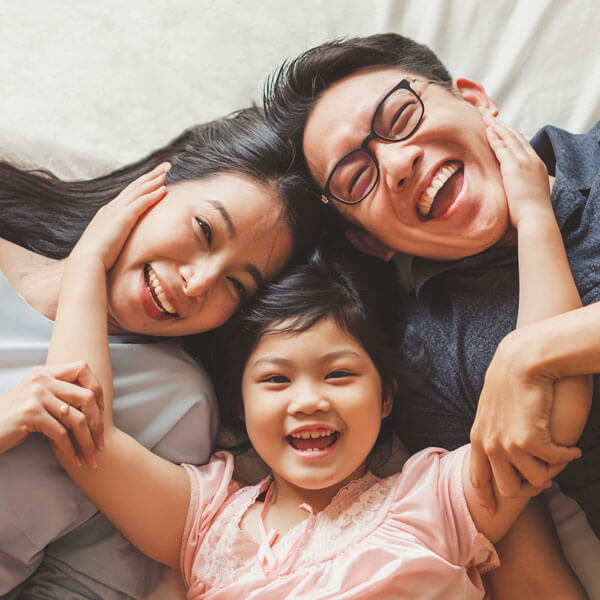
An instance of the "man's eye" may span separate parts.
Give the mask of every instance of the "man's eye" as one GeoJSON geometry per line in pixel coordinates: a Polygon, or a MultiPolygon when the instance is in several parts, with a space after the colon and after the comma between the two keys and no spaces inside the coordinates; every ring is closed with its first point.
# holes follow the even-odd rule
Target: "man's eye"
{"type": "Polygon", "coordinates": [[[415,102],[409,102],[399,107],[392,114],[388,128],[390,133],[388,137],[403,137],[405,131],[411,127],[416,106],[415,102]]]}
{"type": "Polygon", "coordinates": [[[234,288],[236,295],[238,296],[239,304],[243,304],[247,300],[248,296],[248,292],[244,285],[237,279],[232,277],[228,277],[228,279],[232,284],[234,288]]]}
{"type": "Polygon", "coordinates": [[[194,217],[203,234],[206,240],[208,247],[211,248],[212,242],[213,237],[212,230],[209,224],[200,217],[194,217]]]}
{"type": "Polygon", "coordinates": [[[354,375],[355,374],[351,372],[346,370],[338,369],[328,373],[325,378],[328,379],[350,377],[354,375]]]}
{"type": "Polygon", "coordinates": [[[262,381],[266,383],[280,384],[289,382],[290,381],[288,377],[281,375],[272,375],[263,379],[262,381]]]}

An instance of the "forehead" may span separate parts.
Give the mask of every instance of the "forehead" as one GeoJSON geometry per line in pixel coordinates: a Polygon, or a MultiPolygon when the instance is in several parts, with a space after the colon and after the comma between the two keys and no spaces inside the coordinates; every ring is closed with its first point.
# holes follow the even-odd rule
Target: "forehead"
{"type": "Polygon", "coordinates": [[[307,344],[313,355],[319,355],[329,351],[335,346],[342,346],[353,349],[356,353],[362,348],[357,340],[344,329],[340,327],[332,315],[327,315],[307,329],[286,331],[290,327],[294,327],[297,323],[297,319],[292,318],[267,326],[266,331],[262,333],[252,355],[265,354],[286,354],[289,350],[290,356],[296,356],[294,347],[298,344],[307,344]],[[326,339],[327,343],[324,347],[322,343],[315,343],[317,339],[326,339]]]}
{"type": "Polygon", "coordinates": [[[392,87],[411,74],[395,67],[378,67],[362,70],[346,77],[335,83],[326,90],[316,102],[308,118],[303,137],[303,151],[310,170],[318,183],[323,185],[331,169],[340,157],[352,148],[358,146],[369,132],[372,116],[378,103],[392,87]]]}

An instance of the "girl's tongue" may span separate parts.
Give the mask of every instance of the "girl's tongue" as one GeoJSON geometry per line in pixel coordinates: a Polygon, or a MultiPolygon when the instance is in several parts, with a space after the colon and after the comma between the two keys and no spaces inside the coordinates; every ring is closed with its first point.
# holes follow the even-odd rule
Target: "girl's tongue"
{"type": "Polygon", "coordinates": [[[302,451],[313,449],[322,450],[334,444],[337,438],[337,432],[332,432],[329,434],[324,436],[304,438],[289,436],[290,444],[295,448],[302,451]]]}

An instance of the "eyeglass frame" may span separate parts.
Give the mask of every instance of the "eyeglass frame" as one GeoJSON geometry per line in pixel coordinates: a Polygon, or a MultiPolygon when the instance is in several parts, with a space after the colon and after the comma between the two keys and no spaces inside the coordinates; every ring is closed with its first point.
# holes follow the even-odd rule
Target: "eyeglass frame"
{"type": "Polygon", "coordinates": [[[371,121],[371,126],[369,134],[365,137],[362,143],[345,154],[338,160],[332,169],[327,179],[320,198],[324,204],[328,204],[330,199],[348,205],[356,205],[362,202],[373,190],[376,186],[380,178],[379,162],[373,152],[369,150],[368,145],[373,139],[377,139],[391,143],[404,141],[414,134],[421,124],[425,110],[424,104],[418,93],[410,85],[420,80],[415,77],[405,77],[401,81],[385,94],[385,96],[380,100],[375,109],[371,121]],[[351,202],[337,197],[330,191],[330,182],[338,166],[352,154],[360,150],[364,151],[371,159],[376,169],[376,177],[373,184],[361,199],[355,202],[351,202]],[[417,122],[411,131],[406,135],[397,139],[387,138],[376,133],[375,128],[375,120],[381,108],[387,99],[399,89],[405,89],[412,93],[418,101],[421,107],[421,114],[417,122]]]}

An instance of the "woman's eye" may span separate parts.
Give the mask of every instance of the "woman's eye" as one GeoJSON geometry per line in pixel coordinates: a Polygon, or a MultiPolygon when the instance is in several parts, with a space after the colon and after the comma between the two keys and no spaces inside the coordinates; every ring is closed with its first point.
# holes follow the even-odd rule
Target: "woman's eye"
{"type": "Polygon", "coordinates": [[[232,277],[226,278],[230,281],[234,288],[235,292],[238,297],[239,305],[243,304],[248,298],[248,292],[244,285],[237,279],[232,277]]]}
{"type": "Polygon", "coordinates": [[[271,376],[264,378],[262,381],[266,383],[280,384],[289,382],[290,380],[286,376],[280,375],[271,375],[271,376]]]}
{"type": "Polygon", "coordinates": [[[212,234],[212,230],[209,224],[200,217],[194,217],[203,234],[206,240],[208,247],[211,248],[213,235],[212,234]]]}
{"type": "Polygon", "coordinates": [[[335,370],[328,373],[325,378],[328,379],[350,377],[354,375],[353,373],[345,370],[340,369],[336,370],[335,370]]]}

